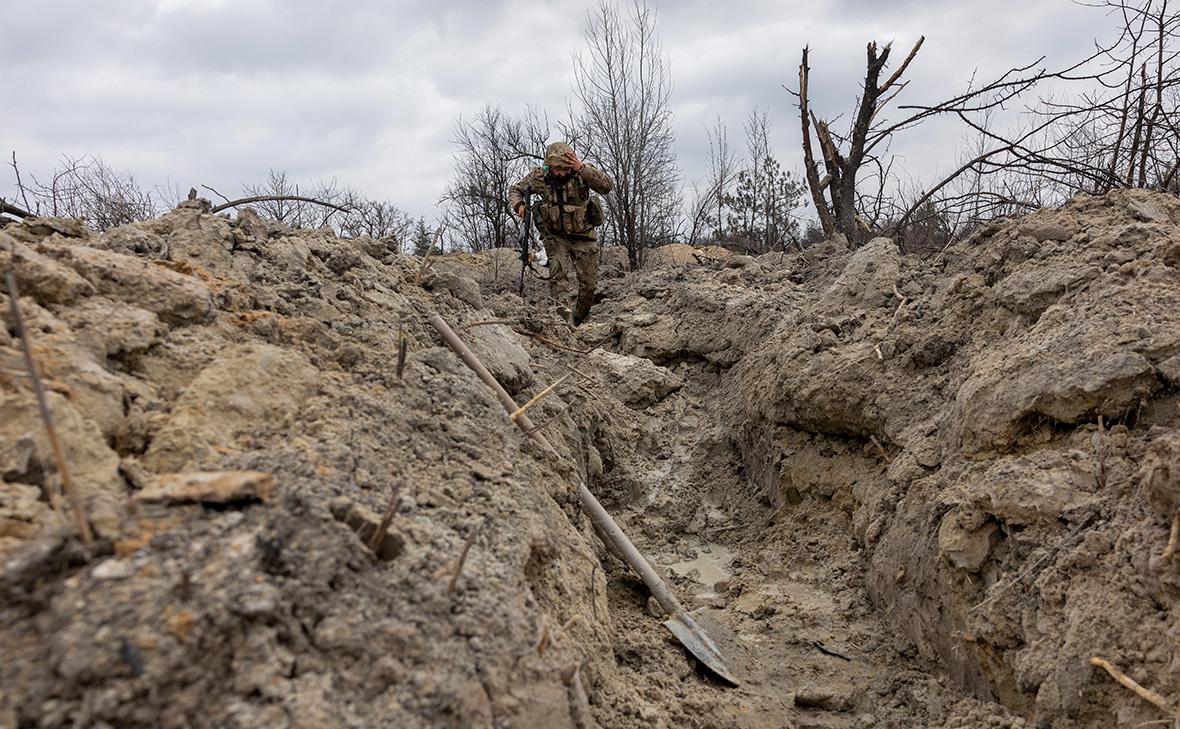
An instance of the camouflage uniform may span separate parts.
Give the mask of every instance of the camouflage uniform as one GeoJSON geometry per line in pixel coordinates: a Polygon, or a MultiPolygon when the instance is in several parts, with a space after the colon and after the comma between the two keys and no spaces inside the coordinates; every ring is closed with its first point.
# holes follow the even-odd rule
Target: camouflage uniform
{"type": "Polygon", "coordinates": [[[577,279],[577,296],[572,315],[576,324],[588,317],[596,286],[598,246],[595,230],[585,219],[591,190],[603,194],[611,192],[613,183],[604,173],[588,164],[563,178],[548,172],[548,166],[563,166],[562,155],[571,149],[567,144],[559,142],[549,145],[546,151],[545,167],[535,168],[508,190],[508,203],[514,211],[523,203],[526,193],[540,197],[532,206],[532,217],[549,258],[550,286],[551,295],[560,309],[568,310],[573,294],[569,278],[571,268],[577,279]]]}

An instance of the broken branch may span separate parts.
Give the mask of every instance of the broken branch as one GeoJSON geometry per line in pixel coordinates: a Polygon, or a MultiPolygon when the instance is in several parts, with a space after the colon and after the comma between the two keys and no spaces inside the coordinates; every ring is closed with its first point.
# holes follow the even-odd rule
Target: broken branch
{"type": "Polygon", "coordinates": [[[588,349],[586,350],[578,349],[561,344],[538,334],[519,330],[514,330],[518,334],[532,338],[546,345],[556,349],[578,354],[589,354],[592,350],[588,349]]]}
{"type": "Polygon", "coordinates": [[[380,554],[380,550],[383,545],[389,527],[398,506],[401,483],[399,482],[394,485],[386,511],[371,538],[369,546],[371,551],[375,554],[380,554]]]}
{"type": "Polygon", "coordinates": [[[459,558],[449,583],[447,591],[448,595],[453,594],[458,580],[461,574],[471,548],[477,536],[479,529],[478,527],[472,527],[459,558]]]}
{"type": "Polygon", "coordinates": [[[878,90],[878,97],[892,86],[901,76],[914,58],[924,42],[924,36],[920,36],[918,40],[900,66],[878,90]]]}
{"type": "Polygon", "coordinates": [[[24,218],[33,217],[32,213],[10,204],[5,201],[0,201],[0,213],[9,214],[15,217],[24,218]]]}
{"type": "Polygon", "coordinates": [[[344,213],[350,213],[351,209],[328,202],[309,197],[288,195],[263,195],[243,198],[227,202],[212,208],[211,213],[215,214],[226,209],[259,202],[282,201],[293,201],[309,203],[331,208],[344,213]]]}
{"type": "Polygon", "coordinates": [[[1170,715],[1175,715],[1175,710],[1163,696],[1140,685],[1111,663],[1095,655],[1088,661],[1092,665],[1102,668],[1119,683],[1130,690],[1143,699],[1149,702],[1170,715]]]}
{"type": "MultiPolygon", "coordinates": [[[[10,299],[10,309],[17,335],[21,341],[25,362],[30,375],[41,416],[44,423],[62,481],[62,487],[70,503],[76,527],[84,544],[90,546],[93,541],[93,533],[84,513],[80,497],[71,478],[62,447],[52,420],[52,416],[40,376],[38,366],[34,358],[27,330],[24,323],[19,304],[19,293],[14,273],[11,266],[5,275],[10,299]]],[[[15,262],[15,249],[12,254],[15,262]]],[[[51,498],[51,504],[57,500],[51,498]]]]}
{"type": "Polygon", "coordinates": [[[201,187],[211,192],[219,197],[223,200],[228,204],[232,202],[229,198],[221,193],[215,189],[209,186],[202,184],[201,187]]]}
{"type": "Polygon", "coordinates": [[[1180,540],[1180,512],[1174,515],[1170,533],[1169,541],[1165,550],[1161,556],[1161,560],[1169,560],[1174,556],[1177,551],[1178,543],[1180,540]]]}
{"type": "Polygon", "coordinates": [[[399,324],[399,334],[398,355],[396,373],[398,380],[402,380],[407,359],[408,347],[404,331],[404,324],[399,324]]]}
{"type": "Polygon", "coordinates": [[[541,391],[535,396],[515,411],[510,414],[510,420],[515,423],[518,418],[554,391],[556,387],[573,375],[568,373],[541,391]]]}
{"type": "Polygon", "coordinates": [[[464,325],[465,330],[477,327],[501,324],[505,325],[512,324],[518,324],[520,320],[514,319],[496,319],[492,320],[483,320],[474,322],[464,325]]]}

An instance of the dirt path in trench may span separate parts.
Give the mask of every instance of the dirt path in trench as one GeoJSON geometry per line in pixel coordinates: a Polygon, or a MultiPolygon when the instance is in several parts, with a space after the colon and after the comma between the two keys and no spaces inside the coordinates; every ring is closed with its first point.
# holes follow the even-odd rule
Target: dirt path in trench
{"type": "Polygon", "coordinates": [[[724,648],[730,667],[743,679],[740,688],[728,689],[700,677],[686,653],[654,621],[646,590],[622,563],[610,561],[607,573],[617,658],[650,700],[671,706],[666,717],[649,717],[655,726],[733,727],[742,729],[948,726],[1023,726],[991,717],[1004,711],[966,699],[947,683],[917,667],[906,644],[879,621],[865,593],[863,560],[851,535],[848,516],[830,502],[809,501],[778,509],[745,476],[737,453],[724,439],[709,406],[716,376],[702,373],[670,400],[657,437],[660,451],[667,456],[644,480],[648,489],[610,507],[638,546],[670,581],[688,609],[702,608],[740,642],[724,648]]]}

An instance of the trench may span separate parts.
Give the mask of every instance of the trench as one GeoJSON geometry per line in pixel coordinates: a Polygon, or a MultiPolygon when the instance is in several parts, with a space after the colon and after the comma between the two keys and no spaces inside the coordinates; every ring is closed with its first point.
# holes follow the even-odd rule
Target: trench
{"type": "MultiPolygon", "coordinates": [[[[713,399],[724,374],[687,364],[678,371],[691,371],[684,388],[656,407],[653,450],[657,455],[642,472],[604,472],[604,480],[643,484],[636,487],[612,490],[611,512],[691,611],[703,612],[728,640],[726,660],[743,681],[738,688],[724,688],[697,671],[692,659],[667,635],[654,629],[656,612],[648,603],[646,590],[624,565],[611,559],[606,566],[609,602],[615,634],[616,661],[637,685],[658,686],[668,707],[667,726],[712,726],[757,729],[786,726],[816,729],[892,726],[940,726],[962,701],[980,706],[951,680],[922,664],[912,643],[898,629],[890,626],[868,597],[866,552],[853,534],[851,497],[839,483],[854,478],[884,477],[884,468],[870,455],[871,444],[841,444],[813,435],[811,468],[828,470],[813,475],[811,487],[784,499],[781,487],[757,473],[768,458],[765,442],[738,443],[718,422],[713,399]]],[[[983,712],[1005,716],[1005,709],[994,704],[983,712]]]]}

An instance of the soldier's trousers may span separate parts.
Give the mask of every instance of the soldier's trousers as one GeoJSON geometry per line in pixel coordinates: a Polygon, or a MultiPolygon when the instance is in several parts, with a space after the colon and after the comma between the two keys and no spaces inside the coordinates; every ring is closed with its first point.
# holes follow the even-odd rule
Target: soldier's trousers
{"type": "Polygon", "coordinates": [[[549,235],[543,237],[549,262],[550,288],[551,295],[557,305],[571,307],[575,323],[580,323],[588,316],[593,300],[596,287],[598,255],[596,242],[570,241],[557,236],[549,235]],[[569,279],[572,274],[576,280],[576,295],[569,279]]]}

